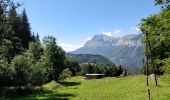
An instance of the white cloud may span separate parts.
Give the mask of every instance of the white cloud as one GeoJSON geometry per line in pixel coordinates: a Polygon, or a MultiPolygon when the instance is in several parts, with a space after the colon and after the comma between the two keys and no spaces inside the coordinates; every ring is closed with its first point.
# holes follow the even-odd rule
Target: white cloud
{"type": "Polygon", "coordinates": [[[60,46],[67,52],[73,51],[83,46],[81,45],[76,45],[64,43],[62,43],[58,45],[60,46]]]}
{"type": "Polygon", "coordinates": [[[108,36],[112,36],[113,33],[111,32],[103,32],[103,34],[108,36]]]}
{"type": "Polygon", "coordinates": [[[86,40],[86,42],[92,39],[92,37],[87,37],[86,40]]]}
{"type": "Polygon", "coordinates": [[[115,36],[113,37],[120,35],[117,33],[121,33],[123,31],[120,29],[115,29],[111,32],[103,32],[104,35],[111,36],[115,36]]]}
{"type": "Polygon", "coordinates": [[[113,32],[113,37],[122,37],[124,34],[121,29],[114,29],[113,32]]]}
{"type": "Polygon", "coordinates": [[[139,27],[137,25],[136,27],[132,27],[129,29],[136,33],[141,33],[141,31],[139,27]]]}
{"type": "Polygon", "coordinates": [[[140,31],[139,27],[136,27],[135,30],[139,32],[140,32],[140,31]]]}
{"type": "Polygon", "coordinates": [[[116,34],[122,32],[120,29],[116,29],[114,32],[114,34],[116,34]]]}

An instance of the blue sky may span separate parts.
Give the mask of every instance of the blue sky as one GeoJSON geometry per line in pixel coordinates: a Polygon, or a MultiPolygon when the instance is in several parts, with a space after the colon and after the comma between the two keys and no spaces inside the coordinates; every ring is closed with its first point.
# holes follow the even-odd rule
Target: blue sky
{"type": "Polygon", "coordinates": [[[104,34],[115,37],[119,37],[128,34],[136,34],[140,31],[139,30],[136,26],[140,23],[141,19],[146,17],[152,14],[158,13],[160,11],[160,7],[156,6],[154,6],[154,0],[20,0],[23,5],[20,9],[26,8],[27,13],[29,18],[29,22],[31,23],[31,27],[33,32],[38,32],[40,36],[41,40],[44,36],[51,35],[57,38],[57,43],[63,47],[65,51],[71,51],[76,49],[82,46],[86,41],[90,39],[96,34],[104,34]]]}

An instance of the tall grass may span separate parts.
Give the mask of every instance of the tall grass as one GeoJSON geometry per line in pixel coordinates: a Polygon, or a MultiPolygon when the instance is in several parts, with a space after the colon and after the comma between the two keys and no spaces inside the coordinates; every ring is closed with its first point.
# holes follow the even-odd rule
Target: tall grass
{"type": "MultiPolygon", "coordinates": [[[[108,77],[103,79],[85,80],[81,77],[74,77],[70,79],[65,80],[62,82],[58,83],[54,82],[54,81],[43,86],[44,90],[45,91],[41,93],[37,93],[21,97],[19,98],[25,100],[46,99],[52,100],[50,99],[59,100],[147,100],[147,94],[146,81],[145,76],[127,76],[129,77],[116,78],[112,78],[108,77]],[[44,92],[47,91],[49,92],[44,92]]],[[[149,81],[149,85],[151,92],[151,99],[154,100],[170,100],[170,81],[165,77],[160,77],[159,79],[158,77],[159,86],[155,86],[154,81],[155,80],[151,80],[149,81]]],[[[12,100],[16,98],[16,100],[18,99],[18,97],[16,97],[12,99],[12,97],[7,98],[12,100]]]]}

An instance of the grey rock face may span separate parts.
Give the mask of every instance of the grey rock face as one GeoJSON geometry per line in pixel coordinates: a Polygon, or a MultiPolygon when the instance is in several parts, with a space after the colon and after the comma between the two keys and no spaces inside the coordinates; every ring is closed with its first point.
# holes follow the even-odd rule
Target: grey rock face
{"type": "Polygon", "coordinates": [[[127,67],[138,67],[142,66],[143,52],[143,45],[140,41],[142,37],[142,34],[131,34],[133,35],[129,35],[119,38],[110,37],[105,35],[96,35],[83,46],[83,47],[76,50],[71,53],[78,54],[98,54],[103,56],[107,58],[111,61],[117,65],[121,65],[127,67]]]}

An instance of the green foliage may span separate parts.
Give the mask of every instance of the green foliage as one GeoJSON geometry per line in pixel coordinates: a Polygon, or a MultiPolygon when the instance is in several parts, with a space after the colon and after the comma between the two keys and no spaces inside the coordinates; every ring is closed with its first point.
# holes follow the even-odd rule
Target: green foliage
{"type": "Polygon", "coordinates": [[[24,86],[28,84],[30,76],[30,63],[28,59],[24,56],[23,55],[19,55],[17,56],[12,60],[11,64],[12,66],[15,70],[14,81],[15,85],[20,86],[24,86]]]}
{"type": "Polygon", "coordinates": [[[145,43],[149,41],[150,42],[150,46],[151,50],[150,51],[148,45],[145,45],[145,55],[147,55],[150,60],[152,56],[155,60],[156,72],[161,73],[163,68],[162,67],[164,66],[163,63],[159,62],[158,64],[156,61],[161,61],[170,57],[170,25],[170,8],[168,5],[166,8],[162,9],[160,13],[159,14],[155,14],[148,17],[142,20],[142,23],[140,24],[140,28],[145,35],[147,31],[147,36],[144,36],[143,41],[145,43]]]}
{"type": "Polygon", "coordinates": [[[110,67],[107,67],[106,76],[110,76],[111,77],[116,76],[117,72],[115,71],[117,71],[116,67],[112,66],[108,66],[110,67]]]}
{"type": "MultiPolygon", "coordinates": [[[[1,0],[0,3],[0,85],[3,86],[7,85],[12,86],[22,86],[24,87],[29,85],[30,86],[35,86],[44,84],[52,79],[58,80],[59,75],[66,66],[65,61],[66,59],[64,50],[56,44],[56,40],[53,36],[48,36],[43,39],[44,49],[41,45],[38,33],[35,37],[31,30],[31,28],[29,22],[26,12],[25,8],[21,14],[20,15],[17,11],[17,7],[21,5],[18,3],[14,3],[13,0],[1,0]]],[[[72,64],[69,68],[71,69],[72,64]]]]}
{"type": "Polygon", "coordinates": [[[7,62],[8,61],[6,61],[2,59],[1,61],[0,59],[0,87],[3,86],[10,86],[13,79],[14,72],[14,68],[10,66],[7,62]]]}
{"type": "Polygon", "coordinates": [[[43,49],[40,43],[38,42],[30,42],[29,44],[29,48],[27,52],[26,53],[26,54],[33,63],[35,63],[40,59],[43,54],[43,49]]]}
{"type": "Polygon", "coordinates": [[[72,59],[67,59],[66,62],[66,68],[69,68],[73,76],[76,76],[78,74],[76,73],[80,71],[80,67],[77,61],[72,59]]]}
{"type": "Polygon", "coordinates": [[[72,72],[68,69],[70,68],[67,68],[63,70],[59,77],[59,80],[63,80],[69,78],[71,78],[72,74],[72,72]]]}
{"type": "Polygon", "coordinates": [[[166,58],[168,59],[163,59],[165,60],[161,61],[165,67],[164,68],[165,72],[168,74],[170,74],[170,58],[166,58]]]}
{"type": "MultiPolygon", "coordinates": [[[[152,65],[151,61],[148,61],[148,74],[151,74],[155,72],[157,75],[163,75],[164,71],[165,71],[162,65],[162,62],[157,62],[155,65],[155,71],[154,68],[153,69],[152,65]]],[[[146,62],[143,67],[141,68],[142,74],[143,72],[146,76],[146,62]]]]}
{"type": "Polygon", "coordinates": [[[79,64],[88,63],[92,63],[98,65],[106,66],[110,66],[115,65],[113,63],[103,56],[99,55],[91,54],[75,54],[67,53],[66,55],[68,59],[70,59],[77,60],[79,64]]]}
{"type": "Polygon", "coordinates": [[[21,15],[20,21],[21,27],[20,33],[21,32],[20,36],[23,47],[24,48],[28,48],[29,42],[32,40],[34,40],[31,35],[31,30],[30,25],[28,21],[28,16],[27,18],[26,10],[24,9],[21,15]]]}
{"type": "Polygon", "coordinates": [[[38,86],[43,84],[47,82],[50,74],[52,73],[52,69],[50,63],[48,63],[48,61],[46,57],[42,56],[41,59],[31,66],[30,71],[30,81],[31,85],[38,85],[38,86]]]}
{"type": "Polygon", "coordinates": [[[50,79],[48,79],[50,74],[52,74],[52,68],[51,64],[46,56],[43,55],[43,48],[42,48],[40,43],[38,42],[30,42],[29,47],[29,48],[25,54],[23,55],[29,60],[31,64],[29,67],[30,67],[30,69],[29,84],[30,84],[34,86],[35,85],[41,85],[47,82],[50,79]]]}
{"type": "Polygon", "coordinates": [[[59,84],[55,81],[52,81],[48,83],[44,85],[43,84],[43,89],[48,91],[51,90],[57,90],[55,89],[59,88],[59,84]]]}
{"type": "Polygon", "coordinates": [[[13,49],[13,46],[11,41],[6,39],[4,39],[3,38],[2,43],[0,47],[0,52],[1,56],[0,54],[0,59],[5,59],[3,60],[10,61],[12,58],[11,53],[13,49]]]}
{"type": "Polygon", "coordinates": [[[113,66],[107,66],[107,67],[99,65],[91,64],[83,64],[80,66],[80,70],[79,75],[85,76],[83,75],[87,74],[91,74],[95,73],[100,74],[104,74],[107,78],[107,76],[111,77],[120,76],[122,74],[123,70],[123,69],[120,65],[119,67],[113,66]]]}
{"type": "Polygon", "coordinates": [[[155,0],[155,5],[166,5],[170,3],[170,0],[155,0]]]}
{"type": "Polygon", "coordinates": [[[51,78],[57,80],[61,71],[64,69],[65,65],[65,59],[66,59],[64,50],[59,46],[56,44],[56,40],[55,38],[51,36],[46,36],[48,37],[44,37],[43,42],[43,44],[45,48],[44,52],[46,57],[47,57],[50,63],[52,64],[54,71],[53,76],[52,74],[51,78]]]}
{"type": "Polygon", "coordinates": [[[40,44],[36,42],[31,42],[30,45],[30,47],[27,52],[22,55],[15,56],[15,57],[16,58],[12,59],[11,66],[15,69],[14,80],[13,80],[16,86],[26,86],[30,84],[32,86],[42,85],[42,84],[46,83],[49,79],[49,75],[52,74],[53,70],[52,68],[52,64],[51,64],[46,56],[42,55],[43,54],[43,50],[40,44]]]}

